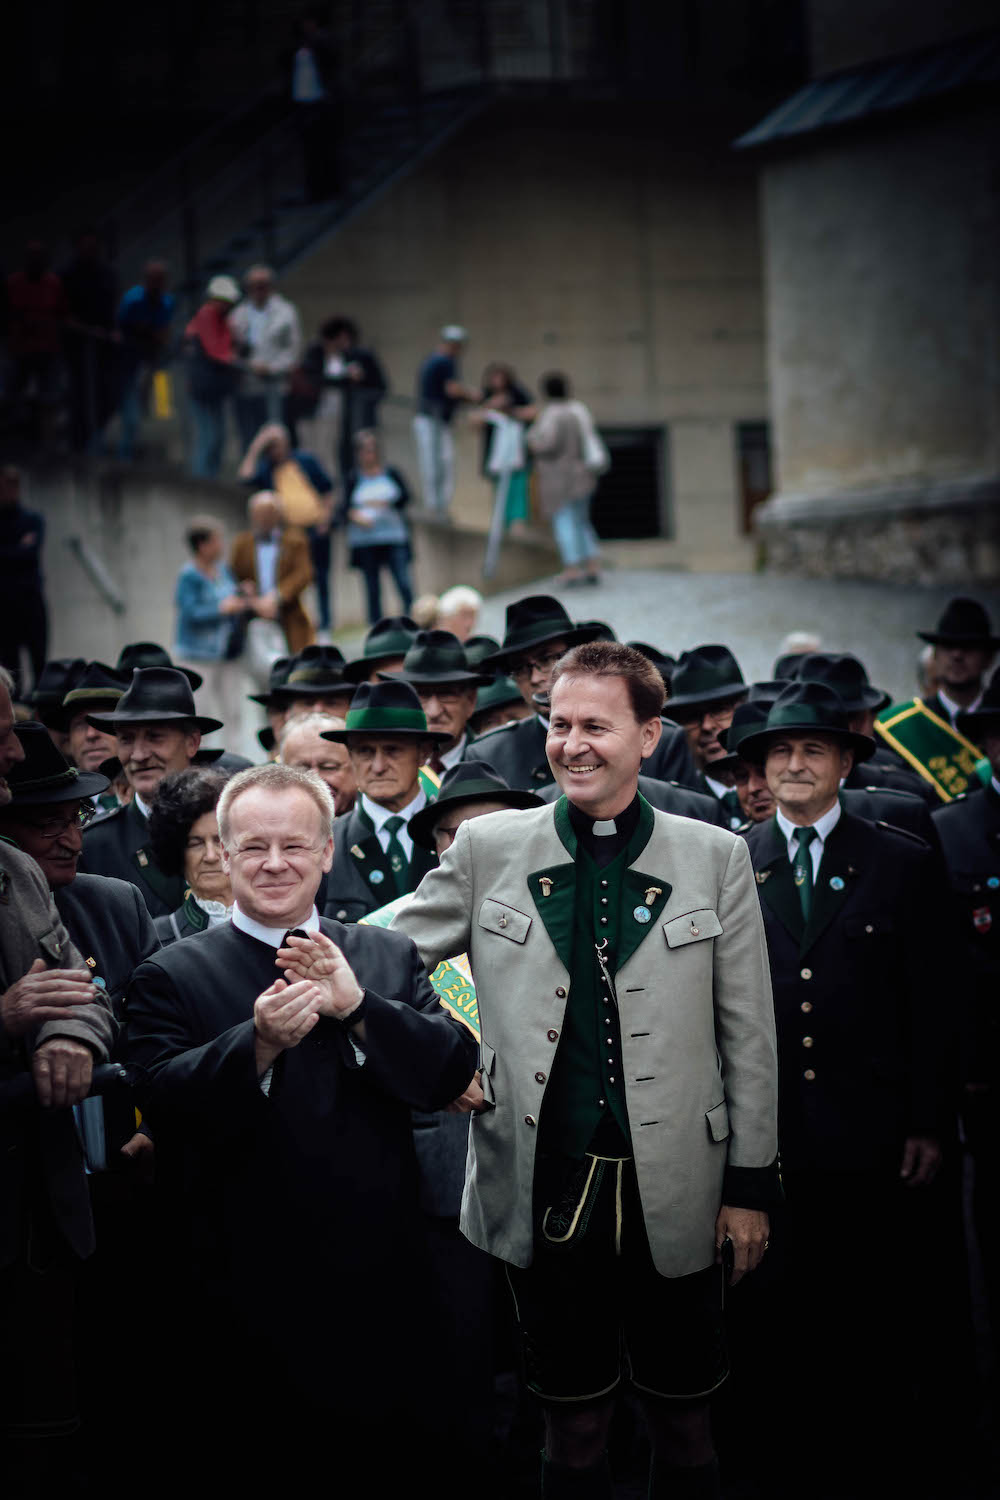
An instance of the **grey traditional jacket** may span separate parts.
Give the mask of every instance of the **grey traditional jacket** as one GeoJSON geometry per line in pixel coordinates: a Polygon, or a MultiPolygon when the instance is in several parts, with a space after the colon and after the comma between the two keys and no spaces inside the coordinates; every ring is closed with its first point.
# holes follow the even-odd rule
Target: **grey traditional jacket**
{"type": "MultiPolygon", "coordinates": [[[[771,1175],[776,1161],[777,1079],[775,1033],[768,964],[756,887],[745,845],[727,830],[655,811],[649,840],[623,878],[625,922],[642,907],[620,952],[616,978],[627,1106],[646,1230],[657,1269],[668,1277],[684,1276],[708,1266],[715,1255],[714,1227],[726,1183],[771,1175]]],[[[483,1087],[489,1107],[473,1119],[461,1226],[471,1241],[501,1259],[526,1267],[532,1259],[532,1194],[537,1128],[567,1007],[576,879],[564,802],[535,810],[489,814],[464,823],[438,869],[429,873],[394,927],[414,939],[430,972],[446,956],[469,953],[481,1015],[483,1087]]]]}

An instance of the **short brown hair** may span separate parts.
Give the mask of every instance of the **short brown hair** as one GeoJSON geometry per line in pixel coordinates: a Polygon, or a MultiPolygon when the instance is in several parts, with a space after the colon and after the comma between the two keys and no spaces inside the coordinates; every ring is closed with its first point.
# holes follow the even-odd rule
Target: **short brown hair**
{"type": "Polygon", "coordinates": [[[665,691],[662,676],[649,660],[638,651],[619,642],[594,641],[571,648],[557,663],[552,674],[550,694],[561,677],[591,675],[623,678],[636,720],[642,724],[660,715],[665,703],[665,691]]]}

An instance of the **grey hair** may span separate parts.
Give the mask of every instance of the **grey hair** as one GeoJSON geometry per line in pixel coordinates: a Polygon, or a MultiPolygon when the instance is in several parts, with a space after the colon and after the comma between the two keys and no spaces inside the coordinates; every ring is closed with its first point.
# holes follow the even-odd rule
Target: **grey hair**
{"type": "Polygon", "coordinates": [[[292,734],[306,728],[318,734],[328,730],[342,730],[347,727],[343,718],[319,712],[311,712],[303,715],[289,717],[280,731],[278,739],[279,754],[283,752],[286,741],[292,734]]]}
{"type": "Polygon", "coordinates": [[[790,654],[803,654],[820,651],[822,644],[820,636],[812,631],[799,630],[790,632],[780,641],[777,652],[778,656],[790,654]]]}
{"type": "Polygon", "coordinates": [[[450,588],[441,595],[438,601],[438,619],[446,618],[461,610],[468,609],[478,610],[482,607],[483,601],[482,595],[473,587],[459,584],[450,588]]]}
{"type": "Polygon", "coordinates": [[[301,789],[312,799],[320,813],[321,829],[324,839],[330,835],[335,814],[333,798],[327,786],[315,772],[287,766],[279,762],[269,762],[240,771],[228,781],[221,794],[217,808],[217,817],[221,841],[228,853],[232,850],[230,817],[233,803],[242,793],[258,789],[273,792],[280,792],[295,788],[301,789]]]}

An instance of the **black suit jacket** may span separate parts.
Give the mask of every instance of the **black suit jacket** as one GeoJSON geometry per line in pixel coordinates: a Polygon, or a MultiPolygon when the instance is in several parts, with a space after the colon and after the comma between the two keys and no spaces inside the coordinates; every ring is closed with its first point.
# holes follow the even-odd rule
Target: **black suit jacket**
{"type": "Polygon", "coordinates": [[[957,977],[964,1019],[962,1069],[962,1080],[995,1086],[1000,1068],[1000,891],[1000,797],[992,785],[952,801],[935,812],[933,822],[941,840],[958,926],[962,964],[957,977]]]}
{"type": "Polygon", "coordinates": [[[920,798],[931,812],[941,806],[941,800],[931,785],[916,773],[907,769],[897,758],[894,765],[891,761],[869,760],[853,766],[844,783],[848,789],[873,791],[890,790],[903,791],[920,798]]]}
{"type": "MultiPolygon", "coordinates": [[[[540,717],[534,716],[502,726],[478,738],[466,750],[464,759],[485,761],[492,765],[513,789],[536,791],[555,782],[545,754],[546,731],[540,717]]],[[[650,778],[694,787],[696,774],[684,730],[671,720],[664,718],[660,740],[652,755],[642,763],[643,773],[650,778]]]]}
{"type": "Polygon", "coordinates": [[[420,1290],[414,1285],[420,1240],[410,1108],[439,1109],[465,1090],[477,1062],[473,1035],[444,1014],[412,941],[395,932],[323,921],[322,930],[340,947],[367,995],[365,1059],[359,1067],[345,1027],[327,1017],[276,1061],[268,1095],[261,1090],[255,1062],[253,1011],[255,999],[276,978],[273,949],[227,924],[174,943],[140,965],[127,991],[129,1057],[149,1072],[145,1106],[157,1143],[158,1180],[167,1199],[169,1221],[182,1238],[178,1250],[196,1269],[201,1288],[219,1297],[261,1345],[261,1376],[277,1364],[316,1401],[339,1380],[368,1382],[381,1360],[388,1378],[420,1290]],[[313,1286],[298,1316],[260,1315],[261,1276],[271,1288],[313,1286]]]}
{"type": "Polygon", "coordinates": [[[783,1164],[790,1169],[866,1170],[878,1167],[897,1171],[903,1144],[909,1134],[943,1134],[954,1035],[948,1007],[941,1003],[948,987],[941,956],[948,948],[952,926],[931,873],[932,853],[922,839],[843,813],[827,842],[814,891],[810,923],[805,928],[785,840],[774,818],[745,833],[756,873],[770,959],[778,1036],[779,1082],[779,1139],[783,1164]]]}
{"type": "Polygon", "coordinates": [[[184,891],[184,877],[166,874],[156,863],[149,847],[148,822],[135,804],[131,803],[95,821],[84,833],[82,854],[78,866],[78,872],[126,880],[138,888],[151,916],[167,915],[180,905],[184,891]]]}
{"type": "Polygon", "coordinates": [[[138,888],[126,880],[79,873],[71,883],[53,892],[55,904],[74,943],[80,952],[94,979],[107,996],[116,1019],[123,1018],[126,987],[135,968],[161,947],[154,925],[138,888]]]}
{"type": "MultiPolygon", "coordinates": [[[[333,825],[334,854],[332,867],[327,875],[325,905],[320,908],[324,915],[338,922],[355,922],[394,899],[396,890],[388,859],[374,833],[362,819],[358,808],[336,818],[333,825]]],[[[436,855],[414,844],[410,865],[409,891],[415,890],[423,876],[437,864],[436,855]]]]}

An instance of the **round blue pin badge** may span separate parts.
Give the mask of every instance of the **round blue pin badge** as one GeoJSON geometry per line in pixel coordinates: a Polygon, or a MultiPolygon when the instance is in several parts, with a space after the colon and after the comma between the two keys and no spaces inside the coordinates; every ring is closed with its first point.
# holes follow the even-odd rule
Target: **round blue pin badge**
{"type": "Polygon", "coordinates": [[[844,890],[845,881],[840,876],[832,876],[829,883],[831,888],[836,891],[844,890]]]}
{"type": "Polygon", "coordinates": [[[1000,877],[992,876],[987,878],[987,888],[994,889],[1000,888],[1000,877]]]}
{"type": "Polygon", "coordinates": [[[369,877],[370,883],[378,885],[382,883],[385,877],[382,870],[375,868],[370,873],[369,877]]]}
{"type": "Polygon", "coordinates": [[[648,923],[651,919],[651,912],[646,906],[640,905],[633,910],[633,919],[642,924],[648,923]]]}

